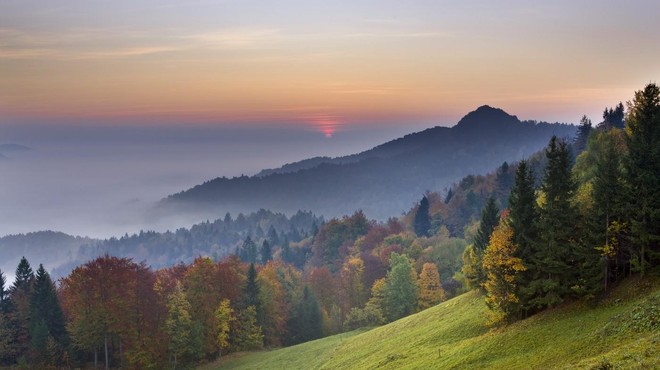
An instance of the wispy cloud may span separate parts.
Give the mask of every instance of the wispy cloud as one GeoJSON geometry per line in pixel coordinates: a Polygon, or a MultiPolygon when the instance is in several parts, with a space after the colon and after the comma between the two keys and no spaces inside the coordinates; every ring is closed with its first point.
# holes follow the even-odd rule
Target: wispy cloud
{"type": "Polygon", "coordinates": [[[263,44],[267,42],[271,42],[281,36],[279,30],[275,29],[247,29],[230,29],[207,32],[183,36],[182,39],[207,46],[230,47],[246,47],[263,44]]]}

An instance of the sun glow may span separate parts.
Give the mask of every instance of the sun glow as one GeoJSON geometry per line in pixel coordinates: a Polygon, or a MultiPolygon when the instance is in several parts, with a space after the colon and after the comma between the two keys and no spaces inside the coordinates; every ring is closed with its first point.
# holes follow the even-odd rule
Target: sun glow
{"type": "Polygon", "coordinates": [[[320,118],[314,121],[313,124],[317,130],[324,134],[325,137],[329,139],[337,132],[341,124],[337,120],[330,118],[320,118]]]}

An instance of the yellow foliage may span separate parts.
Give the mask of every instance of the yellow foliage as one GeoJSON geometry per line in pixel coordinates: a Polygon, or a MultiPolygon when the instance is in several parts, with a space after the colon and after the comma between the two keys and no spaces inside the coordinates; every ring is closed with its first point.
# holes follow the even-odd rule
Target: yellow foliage
{"type": "Polygon", "coordinates": [[[490,241],[484,253],[482,264],[487,276],[487,280],[483,285],[487,293],[486,302],[491,311],[490,318],[492,324],[497,324],[502,321],[511,317],[518,311],[518,298],[516,294],[516,276],[526,269],[521,259],[515,256],[517,247],[512,241],[513,231],[506,221],[499,224],[494,230],[491,236],[490,241]]]}
{"type": "Polygon", "coordinates": [[[442,287],[437,267],[434,263],[425,263],[419,276],[418,281],[419,290],[418,305],[418,309],[423,310],[429,308],[438,304],[446,299],[445,293],[442,287]]]}

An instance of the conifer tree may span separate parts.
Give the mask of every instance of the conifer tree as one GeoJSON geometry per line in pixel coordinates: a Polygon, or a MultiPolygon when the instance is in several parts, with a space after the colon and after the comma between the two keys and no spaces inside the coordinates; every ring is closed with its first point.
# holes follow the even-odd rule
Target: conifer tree
{"type": "Polygon", "coordinates": [[[625,130],[628,153],[624,161],[625,165],[627,184],[626,192],[631,224],[631,235],[637,257],[636,262],[638,270],[643,274],[650,268],[657,270],[660,266],[660,89],[656,84],[650,83],[642,90],[635,92],[634,98],[628,107],[628,113],[625,130]]]}
{"type": "Polygon", "coordinates": [[[246,283],[243,293],[243,307],[246,308],[250,306],[254,307],[256,313],[259,314],[261,310],[261,306],[259,298],[260,292],[259,282],[257,280],[257,273],[254,264],[250,264],[248,271],[246,283]]]}
{"type": "Polygon", "coordinates": [[[567,144],[553,135],[546,150],[546,156],[548,161],[545,174],[541,188],[542,194],[542,206],[539,212],[539,235],[538,246],[533,257],[534,281],[530,284],[534,294],[532,304],[538,308],[554,305],[561,302],[571,291],[578,281],[577,258],[575,251],[578,246],[576,239],[577,235],[578,213],[572,201],[576,186],[571,173],[571,154],[567,144]]]}
{"type": "Polygon", "coordinates": [[[578,126],[577,135],[574,141],[575,154],[579,154],[586,148],[588,139],[590,134],[592,130],[592,124],[591,120],[585,115],[580,119],[580,125],[578,126]]]}
{"type": "Polygon", "coordinates": [[[12,340],[15,344],[17,349],[16,353],[21,354],[25,354],[29,348],[30,344],[30,298],[33,286],[34,278],[33,270],[25,257],[22,257],[17,267],[15,281],[10,291],[10,299],[11,311],[8,315],[12,326],[14,337],[12,340]]]}
{"type": "Polygon", "coordinates": [[[272,260],[272,253],[271,246],[268,240],[264,239],[264,240],[261,247],[261,260],[262,264],[266,264],[268,261],[272,260]]]}
{"type": "Polygon", "coordinates": [[[481,215],[481,221],[475,237],[474,243],[475,251],[482,254],[489,242],[490,237],[494,229],[499,224],[499,210],[495,204],[495,200],[492,196],[489,197],[481,215]]]}
{"type": "MultiPolygon", "coordinates": [[[[34,285],[30,300],[30,327],[31,345],[35,353],[39,355],[46,353],[49,339],[53,340],[58,352],[64,349],[67,344],[66,338],[65,319],[52,281],[41,263],[34,278],[34,285]]],[[[56,363],[52,363],[48,365],[59,365],[56,363]]],[[[38,357],[42,357],[40,363],[44,360],[42,356],[38,357]]]]}
{"type": "Polygon", "coordinates": [[[424,196],[421,201],[415,214],[414,221],[414,230],[417,236],[429,236],[429,231],[431,227],[429,212],[429,202],[426,196],[424,196]]]}
{"type": "Polygon", "coordinates": [[[261,349],[263,346],[263,336],[261,328],[257,322],[257,312],[255,306],[250,306],[239,312],[238,320],[240,325],[233,339],[234,347],[239,351],[261,349]]]}

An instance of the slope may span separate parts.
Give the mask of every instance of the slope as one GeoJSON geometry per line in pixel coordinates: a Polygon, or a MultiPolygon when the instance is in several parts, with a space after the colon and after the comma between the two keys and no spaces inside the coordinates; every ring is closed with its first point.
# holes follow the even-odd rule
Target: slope
{"type": "Polygon", "coordinates": [[[217,178],[171,196],[161,201],[159,209],[166,212],[212,212],[216,214],[244,212],[253,209],[266,208],[278,212],[293,213],[301,208],[329,218],[352,213],[361,208],[369,217],[383,220],[407,209],[427,190],[441,190],[469,173],[484,173],[507,161],[511,162],[530,155],[546,145],[551,135],[571,137],[575,130],[574,126],[521,121],[499,109],[483,106],[467,115],[453,128],[435,127],[394,140],[358,154],[332,159],[318,158],[287,165],[280,169],[267,171],[253,177],[217,178]]]}
{"type": "Polygon", "coordinates": [[[581,303],[571,303],[542,313],[504,328],[492,330],[486,329],[483,314],[485,307],[482,297],[475,291],[460,296],[417,314],[369,331],[357,331],[326,338],[292,347],[271,351],[232,355],[214,364],[204,366],[203,370],[220,369],[365,369],[380,368],[389,369],[414,368],[459,369],[492,368],[522,369],[581,368],[589,369],[624,368],[658,368],[660,363],[660,282],[658,278],[642,280],[634,276],[609,293],[609,297],[594,307],[581,303]]]}

